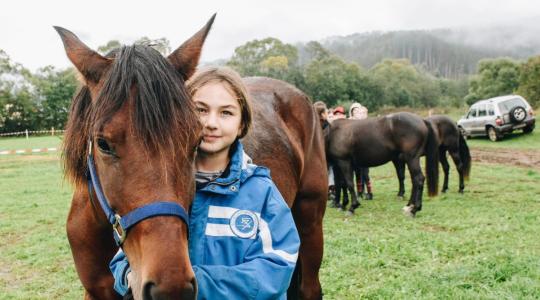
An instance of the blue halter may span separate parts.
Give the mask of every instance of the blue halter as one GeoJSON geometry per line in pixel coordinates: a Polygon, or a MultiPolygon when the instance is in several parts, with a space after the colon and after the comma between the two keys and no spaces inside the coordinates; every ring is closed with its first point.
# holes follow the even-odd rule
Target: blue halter
{"type": "Polygon", "coordinates": [[[88,185],[91,198],[91,188],[93,188],[101,206],[110,224],[112,224],[113,230],[113,236],[118,246],[121,246],[125,240],[129,229],[138,223],[148,218],[159,216],[175,216],[181,219],[185,224],[189,226],[189,217],[185,209],[177,203],[160,201],[144,205],[144,206],[137,208],[122,216],[114,212],[109,205],[101,187],[98,175],[96,171],[92,151],[92,144],[90,140],[89,144],[90,150],[87,158],[88,170],[88,185]]]}

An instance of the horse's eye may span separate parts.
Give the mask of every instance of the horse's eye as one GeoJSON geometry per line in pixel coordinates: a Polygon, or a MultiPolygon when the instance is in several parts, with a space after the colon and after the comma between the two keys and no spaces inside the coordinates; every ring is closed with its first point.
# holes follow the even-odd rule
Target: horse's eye
{"type": "Polygon", "coordinates": [[[105,139],[101,138],[98,138],[97,140],[97,144],[100,150],[101,151],[109,154],[112,153],[112,149],[111,148],[105,139]]]}

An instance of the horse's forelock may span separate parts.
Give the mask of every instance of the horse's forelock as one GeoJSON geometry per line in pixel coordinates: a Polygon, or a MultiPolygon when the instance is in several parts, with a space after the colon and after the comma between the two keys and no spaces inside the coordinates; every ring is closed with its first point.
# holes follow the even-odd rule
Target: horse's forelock
{"type": "Polygon", "coordinates": [[[182,161],[188,158],[189,151],[192,146],[189,141],[193,141],[198,127],[198,120],[186,89],[182,78],[159,52],[147,46],[136,45],[123,47],[109,55],[115,57],[114,63],[104,79],[103,87],[95,101],[91,101],[88,87],[82,87],[78,95],[74,98],[66,131],[65,152],[64,156],[67,176],[77,183],[84,181],[86,168],[87,142],[88,138],[101,130],[128,100],[132,102],[127,104],[133,106],[132,124],[135,135],[139,138],[147,153],[157,153],[163,161],[182,161]]]}

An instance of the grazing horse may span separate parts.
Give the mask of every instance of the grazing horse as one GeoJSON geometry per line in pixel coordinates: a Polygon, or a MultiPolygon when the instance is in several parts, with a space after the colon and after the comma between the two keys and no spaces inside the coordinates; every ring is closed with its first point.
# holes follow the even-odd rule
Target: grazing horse
{"type": "Polygon", "coordinates": [[[426,152],[426,166],[428,193],[431,197],[438,193],[438,145],[436,133],[430,123],[413,114],[405,112],[401,112],[381,117],[361,120],[337,120],[333,122],[326,143],[327,156],[336,171],[341,173],[344,178],[353,201],[348,212],[352,213],[360,205],[354,191],[353,172],[354,168],[365,167],[374,167],[392,161],[396,168],[407,165],[410,171],[413,190],[407,206],[403,209],[406,214],[413,216],[422,209],[422,195],[424,182],[426,178],[423,174],[420,165],[420,157],[426,152]]]}
{"type": "MultiPolygon", "coordinates": [[[[204,42],[213,22],[213,16],[204,27],[166,58],[150,47],[141,45],[125,46],[104,57],[87,47],[70,31],[55,26],[62,39],[68,57],[80,73],[83,84],[73,101],[64,140],[64,162],[66,175],[75,186],[67,224],[67,233],[78,274],[85,291],[85,299],[120,299],[113,289],[114,280],[107,266],[120,245],[129,259],[133,277],[131,285],[134,299],[196,299],[197,287],[188,254],[188,217],[186,213],[194,196],[194,159],[202,128],[184,83],[195,71],[204,42]]],[[[247,79],[249,91],[253,96],[254,121],[252,133],[245,138],[246,148],[257,163],[268,166],[278,187],[292,209],[302,242],[300,250],[296,278],[291,285],[291,296],[317,300],[322,294],[318,276],[323,250],[322,220],[324,213],[327,190],[323,138],[313,110],[306,96],[286,83],[268,79],[247,79]]]]}
{"type": "MultiPolygon", "coordinates": [[[[435,115],[425,118],[426,121],[431,122],[437,133],[439,146],[439,159],[444,172],[444,180],[442,190],[444,194],[448,189],[448,185],[449,171],[450,167],[447,159],[446,152],[450,153],[459,175],[459,193],[463,193],[464,189],[464,181],[469,178],[472,163],[469,149],[465,139],[462,133],[458,128],[455,122],[447,116],[439,115],[435,115]]],[[[404,167],[403,164],[395,167],[398,173],[399,186],[398,197],[403,198],[405,193],[404,182],[404,167]]]]}

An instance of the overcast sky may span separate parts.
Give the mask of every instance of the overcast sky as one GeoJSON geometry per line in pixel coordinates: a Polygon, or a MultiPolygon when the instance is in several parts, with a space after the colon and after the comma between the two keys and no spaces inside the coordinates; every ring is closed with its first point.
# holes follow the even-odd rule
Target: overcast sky
{"type": "Polygon", "coordinates": [[[238,1],[232,0],[210,1],[199,0],[189,1],[165,1],[159,0],[141,1],[89,0],[85,1],[69,0],[30,1],[26,0],[8,0],[1,3],[0,18],[0,48],[7,52],[11,59],[33,70],[48,65],[67,68],[70,64],[65,55],[61,41],[52,26],[56,24],[72,31],[89,46],[94,49],[112,39],[118,39],[123,43],[128,44],[143,36],[154,38],[166,37],[171,43],[171,47],[175,48],[199,29],[213,13],[217,11],[217,17],[204,49],[202,60],[207,61],[230,57],[236,47],[250,40],[271,36],[290,43],[315,40],[334,35],[348,35],[356,32],[488,26],[522,18],[538,18],[540,25],[540,1],[534,0],[402,0],[347,1],[337,0],[292,0],[238,1]]]}

